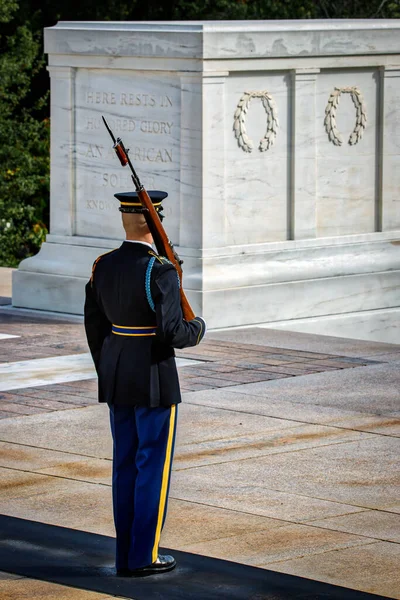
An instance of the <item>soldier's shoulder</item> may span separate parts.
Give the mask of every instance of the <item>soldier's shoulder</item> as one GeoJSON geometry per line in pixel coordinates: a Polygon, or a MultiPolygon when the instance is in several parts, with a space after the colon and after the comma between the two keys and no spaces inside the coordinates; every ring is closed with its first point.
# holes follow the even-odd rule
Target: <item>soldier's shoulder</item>
{"type": "Polygon", "coordinates": [[[107,259],[114,255],[120,249],[119,247],[114,249],[113,249],[106,252],[98,256],[94,262],[93,265],[97,265],[101,262],[107,261],[107,259]]]}
{"type": "Polygon", "coordinates": [[[177,270],[174,264],[167,258],[152,251],[149,251],[150,260],[149,261],[146,273],[146,289],[150,289],[150,281],[157,282],[161,276],[166,278],[171,281],[176,279],[178,288],[180,288],[180,278],[177,270]]]}
{"type": "Polygon", "coordinates": [[[167,264],[172,264],[165,256],[157,254],[155,251],[149,249],[148,254],[151,260],[152,258],[155,265],[156,264],[162,264],[160,265],[167,264]]]}
{"type": "Polygon", "coordinates": [[[152,266],[152,268],[156,270],[157,272],[161,270],[165,270],[165,268],[175,268],[174,266],[169,259],[164,256],[160,255],[155,252],[151,250],[150,249],[148,253],[152,266]]]}
{"type": "Polygon", "coordinates": [[[107,258],[112,256],[114,254],[119,250],[119,248],[115,248],[115,249],[110,250],[98,256],[95,260],[92,267],[91,281],[93,281],[93,279],[94,273],[100,262],[105,262],[107,258]]]}
{"type": "Polygon", "coordinates": [[[167,258],[152,251],[149,251],[149,258],[150,258],[146,274],[146,281],[149,286],[150,281],[154,281],[158,280],[161,276],[171,278],[169,277],[173,277],[178,279],[178,284],[180,287],[180,282],[178,273],[174,264],[167,258]]]}

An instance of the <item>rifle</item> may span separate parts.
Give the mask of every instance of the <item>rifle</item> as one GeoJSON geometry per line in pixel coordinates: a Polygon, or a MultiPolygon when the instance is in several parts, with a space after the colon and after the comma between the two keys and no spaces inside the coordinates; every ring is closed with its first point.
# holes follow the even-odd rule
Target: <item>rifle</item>
{"type": "Polygon", "coordinates": [[[143,185],[141,183],[128,155],[130,149],[126,149],[120,137],[116,139],[103,115],[102,117],[103,121],[113,141],[113,147],[120,162],[123,167],[129,165],[131,172],[131,177],[134,184],[139,199],[144,209],[144,215],[149,229],[152,235],[157,251],[161,255],[166,256],[171,263],[175,266],[180,280],[180,289],[181,305],[184,318],[188,321],[194,319],[195,315],[183,290],[182,283],[182,278],[183,274],[181,266],[183,262],[179,257],[174,248],[166,233],[159,216],[153,205],[152,201],[143,185]]]}

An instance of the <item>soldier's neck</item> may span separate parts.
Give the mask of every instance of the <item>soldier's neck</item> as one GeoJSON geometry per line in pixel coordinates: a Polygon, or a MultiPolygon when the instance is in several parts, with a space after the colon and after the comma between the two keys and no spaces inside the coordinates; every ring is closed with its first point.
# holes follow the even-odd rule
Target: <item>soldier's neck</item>
{"type": "Polygon", "coordinates": [[[126,235],[126,240],[129,241],[145,242],[146,243],[151,244],[153,243],[153,239],[150,233],[148,234],[142,235],[140,236],[126,235]]]}

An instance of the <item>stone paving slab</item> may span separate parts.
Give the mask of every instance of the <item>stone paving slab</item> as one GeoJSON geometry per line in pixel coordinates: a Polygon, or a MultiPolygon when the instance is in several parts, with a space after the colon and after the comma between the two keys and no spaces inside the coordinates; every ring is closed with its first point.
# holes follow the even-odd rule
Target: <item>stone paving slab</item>
{"type": "Polygon", "coordinates": [[[378,542],[372,544],[323,553],[280,562],[269,563],[265,566],[269,569],[276,571],[343,586],[349,585],[353,588],[360,589],[373,594],[380,594],[393,599],[400,599],[400,545],[387,542],[378,542]]]}
{"type": "Polygon", "coordinates": [[[230,388],[233,392],[262,396],[266,398],[271,397],[323,406],[328,406],[361,412],[400,415],[399,369],[397,364],[381,364],[362,368],[340,371],[333,371],[293,378],[289,380],[277,380],[269,382],[267,388],[265,383],[256,383],[230,388]]]}
{"type": "Polygon", "coordinates": [[[0,468],[1,494],[0,507],[2,504],[4,509],[12,504],[11,500],[17,498],[31,497],[42,494],[46,492],[51,492],[63,485],[68,487],[68,483],[62,481],[55,478],[45,476],[30,472],[20,471],[8,468],[0,468]]]}
{"type": "Polygon", "coordinates": [[[0,419],[6,419],[16,417],[15,412],[9,412],[0,410],[0,419]]]}
{"type": "Polygon", "coordinates": [[[331,425],[367,432],[378,434],[387,435],[394,437],[400,437],[400,418],[364,414],[362,415],[358,415],[352,418],[348,417],[338,418],[331,422],[331,425]]]}
{"type": "Polygon", "coordinates": [[[221,443],[229,441],[245,434],[256,435],[262,431],[267,432],[292,427],[292,424],[284,419],[279,418],[261,417],[257,415],[243,415],[233,412],[228,413],[216,407],[210,408],[206,411],[201,407],[183,402],[178,409],[178,421],[182,426],[177,431],[177,440],[178,446],[210,442],[221,443]]]}
{"type": "Polygon", "coordinates": [[[0,594],[1,600],[30,600],[34,599],[47,600],[118,600],[118,596],[108,596],[110,595],[65,586],[44,581],[40,581],[29,578],[17,576],[5,573],[0,576],[0,594]]]}
{"type": "Polygon", "coordinates": [[[43,407],[31,406],[27,404],[23,403],[2,402],[1,406],[2,410],[13,416],[35,414],[48,412],[48,408],[43,407]]]}
{"type": "Polygon", "coordinates": [[[277,348],[347,356],[348,357],[357,357],[362,356],[367,358],[373,355],[379,355],[387,353],[400,352],[400,345],[378,342],[352,339],[280,330],[274,330],[273,327],[267,328],[254,326],[239,329],[213,330],[212,335],[213,339],[227,342],[232,345],[238,343],[247,343],[264,346],[275,346],[277,348]]]}
{"type": "Polygon", "coordinates": [[[237,561],[254,566],[262,565],[267,568],[269,563],[279,561],[284,561],[309,555],[315,555],[332,550],[339,550],[353,546],[360,546],[373,543],[369,538],[310,526],[295,524],[285,524],[285,525],[268,530],[221,538],[182,547],[186,551],[219,558],[229,556],[230,560],[237,561]]]}
{"type": "MultiPolygon", "coordinates": [[[[0,467],[5,467],[21,471],[29,471],[36,472],[41,469],[50,468],[67,464],[71,464],[75,462],[87,462],[87,458],[76,453],[70,453],[57,450],[50,450],[46,448],[41,448],[16,442],[0,442],[0,467]]],[[[111,460],[111,456],[109,459],[91,459],[96,464],[107,463],[111,460]]],[[[79,475],[79,467],[77,467],[74,476],[79,475]]]]}
{"type": "Polygon", "coordinates": [[[55,466],[42,468],[34,471],[37,473],[56,476],[65,479],[69,479],[91,483],[99,483],[105,485],[110,485],[112,473],[112,464],[111,460],[92,459],[85,459],[82,457],[74,457],[74,460],[65,461],[61,464],[55,466]]]}
{"type": "MultiPolygon", "coordinates": [[[[33,409],[32,413],[48,412],[58,410],[64,410],[74,408],[78,405],[85,406],[91,401],[88,399],[76,398],[76,396],[63,400],[64,397],[57,394],[52,394],[49,398],[43,397],[40,393],[36,394],[30,390],[35,389],[36,388],[29,388],[32,395],[24,395],[12,393],[0,393],[0,400],[3,406],[7,405],[12,406],[15,412],[20,412],[15,409],[20,405],[20,409],[26,407],[40,410],[34,411],[33,409]]],[[[97,399],[92,402],[97,404],[97,399]]],[[[26,414],[32,414],[27,412],[26,414]]]]}
{"type": "MultiPolygon", "coordinates": [[[[186,394],[185,402],[202,406],[206,408],[216,407],[229,411],[245,414],[252,414],[280,418],[284,417],[288,421],[300,424],[309,423],[333,426],[343,428],[358,429],[368,431],[368,425],[371,424],[371,428],[382,426],[396,426],[398,419],[394,417],[380,416],[376,414],[354,410],[346,410],[343,406],[339,408],[334,406],[323,406],[309,402],[303,397],[300,401],[295,397],[287,401],[285,394],[276,390],[272,393],[255,395],[245,392],[242,387],[240,392],[234,391],[230,388],[221,390],[205,390],[200,392],[186,394]]],[[[364,410],[362,404],[360,410],[364,410]]]]}
{"type": "Polygon", "coordinates": [[[70,386],[66,383],[18,389],[14,389],[9,392],[4,392],[0,395],[6,399],[10,396],[12,402],[19,401],[31,402],[32,399],[43,400],[47,400],[51,401],[56,399],[59,402],[70,404],[78,404],[85,405],[98,403],[97,384],[93,379],[88,380],[80,380],[77,382],[69,382],[70,386]],[[96,383],[96,390],[90,390],[84,387],[84,383],[96,383]],[[81,387],[80,389],[72,387],[74,383],[79,383],[81,387]]]}
{"type": "Polygon", "coordinates": [[[34,386],[39,386],[86,379],[94,379],[95,372],[92,360],[89,354],[77,353],[79,354],[69,354],[65,356],[56,356],[37,358],[32,360],[11,362],[0,364],[0,391],[5,392],[18,388],[28,388],[34,386]]]}
{"type": "Polygon", "coordinates": [[[366,510],[361,512],[342,516],[313,521],[312,524],[317,526],[356,534],[357,535],[363,535],[380,540],[400,543],[400,514],[396,514],[375,510],[366,510]]]}
{"type": "Polygon", "coordinates": [[[108,405],[97,405],[65,411],[56,411],[41,415],[34,415],[26,417],[9,419],[0,421],[0,440],[11,442],[16,441],[25,445],[47,448],[51,450],[58,450],[95,458],[110,458],[112,454],[112,442],[109,430],[108,419],[108,405]]]}
{"type": "Polygon", "coordinates": [[[392,351],[393,352],[386,352],[382,354],[376,354],[368,355],[367,359],[379,362],[385,362],[396,363],[400,362],[400,350],[396,352],[392,351]]]}
{"type": "MultiPolygon", "coordinates": [[[[190,502],[170,497],[166,525],[162,535],[163,544],[171,548],[179,549],[191,545],[195,545],[226,537],[234,537],[248,533],[267,532],[276,527],[285,526],[287,522],[240,511],[235,511],[203,504],[199,502],[190,502]]],[[[229,558],[227,553],[224,558],[229,558]]]]}
{"type": "MultiPolygon", "coordinates": [[[[230,462],[285,452],[291,452],[312,447],[336,444],[368,437],[369,435],[359,432],[315,425],[305,425],[289,426],[287,421],[283,430],[273,431],[263,427],[262,420],[266,417],[258,417],[260,421],[259,433],[251,435],[244,435],[232,437],[217,438],[211,441],[200,441],[193,443],[178,444],[174,464],[174,469],[179,470],[218,463],[230,462]]],[[[244,424],[250,416],[241,414],[244,424]]],[[[229,413],[227,413],[227,422],[229,422],[229,413]]]]}
{"type": "Polygon", "coordinates": [[[8,476],[3,478],[3,469],[0,469],[0,474],[2,478],[2,490],[0,504],[0,514],[37,521],[84,531],[114,535],[112,515],[111,485],[101,485],[29,473],[12,472],[8,476]]]}
{"type": "Polygon", "coordinates": [[[198,502],[199,500],[206,505],[240,511],[281,520],[296,522],[308,521],[314,519],[346,514],[353,512],[359,512],[363,508],[321,498],[271,489],[266,481],[260,484],[256,481],[246,479],[245,472],[233,477],[232,470],[228,467],[233,463],[223,463],[224,472],[215,465],[175,472],[171,485],[171,496],[191,502],[198,502]]]}
{"type": "MultiPolygon", "coordinates": [[[[231,499],[235,490],[236,503],[242,498],[245,503],[249,496],[249,491],[254,490],[255,507],[262,499],[262,491],[289,494],[299,500],[299,497],[344,504],[360,508],[374,508],[395,512],[399,512],[399,503],[396,499],[398,495],[399,483],[398,457],[400,444],[398,439],[387,436],[374,436],[354,441],[281,453],[262,457],[193,468],[175,474],[183,497],[190,500],[195,488],[207,503],[224,506],[221,502],[231,499]],[[204,489],[201,484],[208,481],[208,488],[204,489]],[[184,491],[183,480],[190,491],[184,491]]],[[[280,518],[287,518],[279,514],[279,507],[274,507],[278,512],[272,513],[273,508],[265,498],[265,508],[267,512],[259,513],[280,518]]],[[[302,520],[313,518],[299,514],[295,520],[302,520]]],[[[284,502],[292,504],[286,497],[284,502]]],[[[284,505],[283,511],[289,507],[284,505]]]]}

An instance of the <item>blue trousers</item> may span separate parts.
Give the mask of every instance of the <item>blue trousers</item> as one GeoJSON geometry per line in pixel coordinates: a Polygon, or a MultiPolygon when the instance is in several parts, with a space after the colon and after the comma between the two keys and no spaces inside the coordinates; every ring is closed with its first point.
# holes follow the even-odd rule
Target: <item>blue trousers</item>
{"type": "Polygon", "coordinates": [[[113,467],[112,486],[114,519],[116,534],[116,569],[134,569],[149,565],[157,559],[159,542],[166,515],[172,461],[174,449],[177,415],[177,405],[155,408],[119,406],[110,405],[110,419],[113,442],[113,467]]]}

